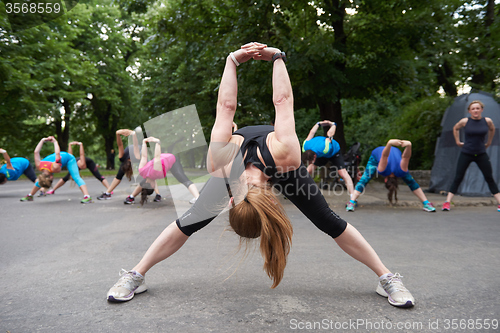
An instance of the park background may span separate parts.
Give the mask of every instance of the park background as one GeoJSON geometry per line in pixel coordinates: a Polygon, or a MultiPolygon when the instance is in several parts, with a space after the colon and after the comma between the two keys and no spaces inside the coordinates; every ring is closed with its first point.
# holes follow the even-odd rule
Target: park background
{"type": "MultiPolygon", "coordinates": [[[[469,91],[479,90],[491,93],[500,102],[500,1],[424,0],[277,1],[147,0],[83,0],[63,2],[64,15],[38,26],[12,27],[5,9],[5,2],[0,2],[0,147],[7,149],[11,157],[20,156],[33,160],[33,150],[41,137],[55,135],[63,151],[72,140],[83,142],[87,154],[103,167],[107,162],[106,154],[116,148],[115,131],[121,128],[134,128],[163,113],[195,104],[207,142],[214,121],[218,86],[227,54],[248,42],[257,41],[279,48],[288,55],[287,65],[294,91],[296,130],[301,142],[315,122],[324,119],[335,121],[338,127],[335,137],[345,152],[354,142],[360,142],[364,163],[372,149],[395,137],[413,141],[413,152],[410,169],[429,170],[432,166],[436,141],[441,131],[440,123],[444,112],[456,96],[469,91]]],[[[271,64],[251,61],[238,67],[239,103],[235,119],[240,127],[271,122],[274,113],[271,95],[271,64]]],[[[203,154],[192,153],[183,162],[186,168],[203,167],[203,154]]],[[[42,156],[52,153],[52,145],[44,145],[42,156]]]]}

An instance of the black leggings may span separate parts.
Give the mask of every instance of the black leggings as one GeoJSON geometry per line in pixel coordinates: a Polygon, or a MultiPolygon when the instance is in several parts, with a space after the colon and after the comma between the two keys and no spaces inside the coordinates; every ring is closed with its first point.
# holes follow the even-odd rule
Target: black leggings
{"type": "Polygon", "coordinates": [[[36,182],[37,176],[36,178],[36,174],[31,164],[28,165],[28,166],[23,172],[24,175],[33,182],[36,182]]]}
{"type": "MultiPolygon", "coordinates": [[[[95,178],[99,180],[101,182],[105,179],[99,172],[97,166],[93,160],[89,158],[86,158],[86,162],[87,168],[88,169],[91,171],[95,178]]],[[[70,177],[70,173],[68,173],[63,179],[64,183],[68,181],[70,177]]]]}
{"type": "MultiPolygon", "coordinates": [[[[308,173],[303,164],[299,169],[284,174],[275,180],[274,187],[294,204],[314,225],[327,234],[334,238],[340,236],[347,227],[347,223],[330,209],[320,190],[308,173]]],[[[229,198],[225,180],[222,178],[211,177],[200,192],[200,196],[193,206],[176,221],[179,228],[183,233],[189,236],[207,225],[227,206],[229,198]]]]}
{"type": "Polygon", "coordinates": [[[116,174],[115,178],[121,181],[123,178],[125,174],[125,172],[123,170],[123,165],[127,162],[123,162],[120,166],[118,170],[117,175],[116,174]]]}
{"type": "Polygon", "coordinates": [[[177,180],[185,186],[188,187],[193,184],[193,182],[189,180],[187,176],[185,174],[181,164],[180,165],[179,159],[176,158],[176,159],[175,163],[171,167],[170,171],[177,180]]]}
{"type": "Polygon", "coordinates": [[[492,168],[489,157],[486,153],[479,154],[475,155],[471,155],[461,152],[458,161],[457,165],[455,178],[453,182],[449,191],[454,194],[457,193],[458,188],[464,177],[467,169],[471,162],[475,162],[481,171],[489,187],[490,191],[493,195],[499,193],[498,187],[494,180],[492,173],[492,168]]]}

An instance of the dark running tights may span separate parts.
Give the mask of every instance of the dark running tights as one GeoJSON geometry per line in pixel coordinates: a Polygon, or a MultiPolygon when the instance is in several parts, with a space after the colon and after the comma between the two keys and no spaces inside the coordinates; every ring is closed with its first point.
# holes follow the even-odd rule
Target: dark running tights
{"type": "Polygon", "coordinates": [[[29,164],[26,170],[24,170],[23,174],[29,179],[33,182],[36,182],[37,177],[35,172],[31,164],[29,164]]]}
{"type": "MultiPolygon", "coordinates": [[[[275,188],[286,197],[319,229],[334,238],[340,236],[347,227],[347,223],[330,209],[320,190],[308,173],[305,167],[302,164],[299,169],[284,174],[277,178],[274,184],[275,188]]],[[[200,196],[194,205],[176,221],[178,226],[183,233],[189,236],[209,224],[219,213],[226,206],[229,199],[225,179],[212,177],[208,181],[200,193],[200,196]]]]}
{"type": "Polygon", "coordinates": [[[494,180],[492,173],[492,167],[490,161],[489,156],[485,153],[474,155],[465,154],[461,152],[458,161],[456,171],[455,178],[453,182],[449,191],[454,194],[457,193],[458,188],[464,177],[467,169],[471,162],[475,162],[481,171],[488,185],[490,190],[493,195],[497,194],[499,192],[498,187],[494,180]]]}

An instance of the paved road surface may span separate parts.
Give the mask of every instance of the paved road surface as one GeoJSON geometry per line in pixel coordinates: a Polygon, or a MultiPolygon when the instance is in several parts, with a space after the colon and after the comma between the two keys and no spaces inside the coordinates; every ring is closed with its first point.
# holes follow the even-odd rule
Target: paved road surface
{"type": "MultiPolygon", "coordinates": [[[[130,183],[123,183],[116,190],[112,200],[85,205],[80,204],[81,193],[76,188],[64,187],[51,197],[35,198],[34,202],[25,203],[18,201],[33,185],[28,181],[19,181],[0,186],[0,269],[4,286],[0,291],[0,332],[212,332],[480,332],[479,325],[497,324],[500,319],[500,215],[493,206],[479,207],[458,207],[450,212],[425,213],[416,207],[391,207],[373,204],[366,195],[363,206],[353,213],[343,212],[343,201],[334,196],[327,197],[340,215],[356,226],[375,249],[389,269],[402,273],[406,285],[416,297],[417,305],[411,309],[401,309],[390,306],[385,299],[375,293],[377,278],[371,271],[342,252],[330,238],[318,230],[286,201],[285,206],[294,226],[293,245],[283,281],[276,289],[269,289],[271,283],[263,271],[260,255],[254,250],[243,260],[243,251],[237,252],[238,242],[234,234],[224,229],[228,222],[221,217],[193,236],[179,252],[150,271],[147,276],[149,291],[124,304],[109,304],[105,298],[106,292],[116,282],[120,268],[130,269],[141,257],[153,240],[177,216],[170,200],[144,205],[125,206],[122,201],[131,190],[130,183]],[[466,330],[458,329],[466,323],[466,330]]],[[[92,195],[99,194],[103,187],[92,178],[86,180],[92,195]]]]}

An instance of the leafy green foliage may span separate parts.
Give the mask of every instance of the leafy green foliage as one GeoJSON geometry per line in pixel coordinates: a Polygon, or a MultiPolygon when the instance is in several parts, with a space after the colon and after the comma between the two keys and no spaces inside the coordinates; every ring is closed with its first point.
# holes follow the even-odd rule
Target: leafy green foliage
{"type": "MultiPolygon", "coordinates": [[[[280,48],[288,54],[287,64],[294,90],[296,130],[302,141],[317,120],[330,119],[339,124],[336,138],[347,147],[356,141],[362,142],[365,155],[394,135],[414,142],[411,168],[429,168],[432,163],[434,144],[440,130],[439,124],[442,114],[451,101],[435,94],[441,87],[448,98],[456,96],[460,85],[467,84],[500,96],[499,79],[500,67],[500,5],[493,0],[407,0],[401,1],[353,0],[305,1],[287,0],[259,1],[223,0],[82,0],[69,12],[53,21],[27,30],[10,32],[4,4],[0,3],[0,144],[14,154],[30,157],[39,137],[56,134],[62,146],[73,140],[83,141],[89,156],[105,161],[105,153],[114,147],[115,131],[119,128],[133,128],[156,116],[195,103],[207,141],[214,121],[219,82],[228,52],[250,41],[260,41],[280,48]]],[[[270,123],[274,116],[271,94],[271,66],[261,62],[251,61],[238,68],[239,105],[235,120],[241,126],[270,123]]]]}
{"type": "Polygon", "coordinates": [[[346,100],[344,105],[348,142],[352,144],[357,141],[362,143],[362,164],[367,162],[372,150],[379,146],[385,145],[388,140],[396,138],[412,141],[412,157],[410,161],[410,169],[431,169],[433,160],[436,141],[441,132],[440,124],[446,108],[452,103],[451,98],[445,98],[437,96],[415,99],[410,96],[403,96],[391,99],[375,95],[373,99],[362,101],[346,100]]]}

